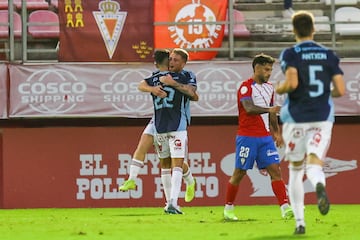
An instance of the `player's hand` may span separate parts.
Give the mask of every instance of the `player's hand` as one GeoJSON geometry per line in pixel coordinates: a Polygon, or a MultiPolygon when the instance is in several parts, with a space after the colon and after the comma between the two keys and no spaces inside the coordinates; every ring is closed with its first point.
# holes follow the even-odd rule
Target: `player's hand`
{"type": "Polygon", "coordinates": [[[259,173],[264,176],[268,176],[268,171],[265,169],[259,169],[259,173]]]}
{"type": "Polygon", "coordinates": [[[281,147],[285,146],[285,144],[283,138],[281,134],[273,134],[274,141],[276,145],[276,147],[282,148],[281,147]]]}
{"type": "Polygon", "coordinates": [[[279,138],[275,140],[276,146],[276,147],[280,147],[279,148],[286,146],[285,145],[284,141],[282,137],[279,137],[279,138]]]}
{"type": "Polygon", "coordinates": [[[274,106],[270,108],[269,109],[269,113],[275,113],[276,114],[280,112],[281,107],[279,106],[274,106]]]}
{"type": "Polygon", "coordinates": [[[167,94],[163,89],[161,85],[157,85],[159,86],[154,86],[152,90],[152,94],[161,98],[165,98],[167,95],[167,94]]]}
{"type": "Polygon", "coordinates": [[[160,82],[166,85],[170,86],[174,86],[174,84],[178,83],[172,78],[170,74],[165,75],[167,76],[162,76],[159,78],[160,82]]]}

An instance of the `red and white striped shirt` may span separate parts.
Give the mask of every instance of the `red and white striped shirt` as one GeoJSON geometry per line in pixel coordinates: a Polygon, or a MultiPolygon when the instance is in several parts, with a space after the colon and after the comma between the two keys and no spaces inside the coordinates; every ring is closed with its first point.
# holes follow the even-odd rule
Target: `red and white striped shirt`
{"type": "Polygon", "coordinates": [[[262,137],[271,135],[269,127],[269,113],[260,114],[254,115],[249,115],[245,110],[240,101],[251,98],[254,104],[261,107],[269,107],[273,105],[274,101],[274,89],[271,83],[267,82],[268,83],[259,84],[255,82],[252,78],[250,78],[242,83],[239,88],[237,93],[238,103],[238,109],[239,113],[238,120],[238,127],[237,134],[243,136],[262,137]]]}

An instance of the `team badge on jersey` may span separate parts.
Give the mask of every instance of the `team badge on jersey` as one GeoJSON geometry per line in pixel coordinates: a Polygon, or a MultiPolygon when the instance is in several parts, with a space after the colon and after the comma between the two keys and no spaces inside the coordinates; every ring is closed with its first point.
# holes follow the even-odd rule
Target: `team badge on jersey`
{"type": "Polygon", "coordinates": [[[302,128],[294,128],[293,133],[293,137],[295,138],[299,138],[304,136],[304,132],[302,128]]]}
{"type": "Polygon", "coordinates": [[[127,16],[127,12],[120,12],[120,5],[118,2],[110,0],[99,1],[99,11],[94,11],[93,14],[105,44],[110,60],[114,53],[116,48],[127,16]]]}
{"type": "Polygon", "coordinates": [[[248,91],[248,87],[246,86],[242,86],[240,90],[240,93],[243,95],[247,93],[248,91]]]}

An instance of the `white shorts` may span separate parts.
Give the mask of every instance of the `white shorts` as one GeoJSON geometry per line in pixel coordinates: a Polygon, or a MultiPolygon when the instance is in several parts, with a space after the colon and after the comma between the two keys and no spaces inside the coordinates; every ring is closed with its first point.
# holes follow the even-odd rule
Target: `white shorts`
{"type": "Polygon", "coordinates": [[[149,135],[154,136],[156,132],[156,130],[154,122],[154,118],[151,118],[149,122],[145,128],[143,132],[143,134],[145,134],[149,135]]]}
{"type": "Polygon", "coordinates": [[[306,156],[310,154],[314,154],[320,159],[324,161],[327,152],[330,145],[333,123],[326,121],[321,122],[299,123],[284,123],[282,133],[286,146],[285,151],[285,160],[294,161],[299,161],[304,160],[306,156]]]}
{"type": "Polygon", "coordinates": [[[174,131],[172,132],[159,134],[159,133],[156,134],[154,138],[157,143],[157,149],[158,157],[161,158],[169,158],[167,157],[176,158],[182,158],[186,159],[187,157],[187,146],[188,140],[187,135],[187,131],[174,131]]]}

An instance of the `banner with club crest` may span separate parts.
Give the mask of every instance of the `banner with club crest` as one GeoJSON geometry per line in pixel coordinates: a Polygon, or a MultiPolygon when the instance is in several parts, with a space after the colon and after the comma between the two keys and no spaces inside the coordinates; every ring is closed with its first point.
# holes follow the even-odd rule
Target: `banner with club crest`
{"type": "Polygon", "coordinates": [[[59,61],[108,62],[117,62],[121,61],[128,62],[143,62],[152,61],[153,43],[153,1],[143,0],[130,1],[120,0],[99,0],[85,1],[70,0],[68,1],[59,1],[60,35],[59,61]]]}

